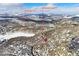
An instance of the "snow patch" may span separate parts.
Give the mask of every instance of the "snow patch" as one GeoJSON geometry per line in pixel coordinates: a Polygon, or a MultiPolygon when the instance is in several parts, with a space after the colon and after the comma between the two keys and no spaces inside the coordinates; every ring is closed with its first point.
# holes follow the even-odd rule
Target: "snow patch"
{"type": "Polygon", "coordinates": [[[7,40],[11,39],[12,38],[23,36],[28,37],[32,37],[36,34],[33,33],[23,32],[9,32],[3,35],[0,35],[0,41],[2,41],[6,39],[7,40]]]}

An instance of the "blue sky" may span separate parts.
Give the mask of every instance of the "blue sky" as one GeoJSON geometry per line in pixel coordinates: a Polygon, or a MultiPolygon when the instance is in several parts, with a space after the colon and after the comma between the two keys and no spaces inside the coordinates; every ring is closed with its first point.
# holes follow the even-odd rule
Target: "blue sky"
{"type": "Polygon", "coordinates": [[[54,13],[59,14],[79,14],[79,3],[15,3],[17,4],[11,3],[6,3],[8,4],[4,3],[0,3],[0,13],[9,13],[16,14],[20,13],[18,14],[23,13],[28,13],[29,11],[27,10],[32,10],[34,11],[30,13],[41,13],[40,9],[41,11],[43,7],[47,8],[50,7],[54,9],[46,9],[45,11],[45,8],[43,12],[46,13],[52,13],[56,14],[54,13]],[[26,11],[25,12],[25,10],[26,10],[26,11]]]}
{"type": "Polygon", "coordinates": [[[47,4],[45,3],[24,3],[23,6],[27,8],[27,7],[30,8],[36,6],[43,6],[47,4]]]}
{"type": "MultiPolygon", "coordinates": [[[[79,6],[79,3],[55,3],[53,4],[59,7],[68,7],[66,8],[70,7],[74,7],[79,6]]],[[[24,3],[23,6],[26,7],[30,8],[36,6],[44,6],[48,4],[49,3],[24,3]]]]}

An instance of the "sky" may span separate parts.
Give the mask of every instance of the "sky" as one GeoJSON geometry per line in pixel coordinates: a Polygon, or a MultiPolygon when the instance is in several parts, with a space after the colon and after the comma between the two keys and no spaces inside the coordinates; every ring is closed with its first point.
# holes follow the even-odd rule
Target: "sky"
{"type": "Polygon", "coordinates": [[[33,13],[31,14],[36,13],[48,13],[61,14],[79,14],[79,3],[0,3],[0,13],[2,14],[6,13],[13,14],[20,14],[27,13],[25,14],[33,13]]]}

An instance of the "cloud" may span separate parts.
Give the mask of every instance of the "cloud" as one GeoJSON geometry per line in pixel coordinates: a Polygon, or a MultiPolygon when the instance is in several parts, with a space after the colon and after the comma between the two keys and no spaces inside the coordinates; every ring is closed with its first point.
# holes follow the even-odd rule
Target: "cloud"
{"type": "Polygon", "coordinates": [[[47,10],[51,10],[57,7],[53,4],[51,3],[49,3],[45,6],[36,7],[38,8],[36,9],[40,9],[45,10],[43,9],[47,10]]]}
{"type": "Polygon", "coordinates": [[[16,6],[20,6],[22,4],[20,3],[0,3],[0,6],[5,6],[3,7],[7,6],[5,7],[10,7],[13,6],[11,7],[16,6]]]}
{"type": "Polygon", "coordinates": [[[55,5],[55,4],[50,3],[50,4],[45,5],[47,6],[41,6],[32,8],[34,11],[34,9],[40,11],[38,12],[49,13],[53,13],[56,14],[54,13],[59,14],[79,14],[79,4],[74,4],[74,5],[69,7],[69,6],[66,7],[62,6],[64,7],[58,6],[55,5]]]}
{"type": "Polygon", "coordinates": [[[13,14],[19,13],[24,10],[23,9],[23,8],[21,3],[0,3],[0,14],[6,14],[4,13],[13,14]]]}
{"type": "Polygon", "coordinates": [[[44,6],[45,5],[41,6],[35,6],[29,9],[26,9],[25,12],[28,13],[37,13],[48,12],[49,11],[57,8],[54,4],[50,3],[48,4],[44,6]]]}
{"type": "Polygon", "coordinates": [[[56,4],[49,3],[46,5],[38,6],[34,6],[31,8],[24,8],[22,5],[22,3],[0,3],[0,13],[6,13],[13,14],[17,14],[28,13],[26,14],[31,13],[52,13],[56,14],[54,13],[59,14],[79,14],[79,4],[75,5],[72,7],[64,7],[63,5],[63,7],[55,5],[56,4]]]}
{"type": "Polygon", "coordinates": [[[58,7],[57,9],[53,10],[50,11],[52,12],[62,14],[79,14],[79,10],[78,7],[65,7],[67,8],[63,7],[58,7]]]}

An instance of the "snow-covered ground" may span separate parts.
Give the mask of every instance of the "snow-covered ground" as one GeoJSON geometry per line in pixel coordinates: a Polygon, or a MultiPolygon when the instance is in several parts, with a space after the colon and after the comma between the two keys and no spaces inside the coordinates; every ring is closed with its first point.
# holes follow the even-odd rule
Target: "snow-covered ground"
{"type": "Polygon", "coordinates": [[[12,38],[23,36],[27,37],[31,37],[35,35],[34,33],[22,32],[9,32],[3,35],[0,35],[0,41],[2,41],[6,39],[7,40],[11,39],[12,38]]]}

